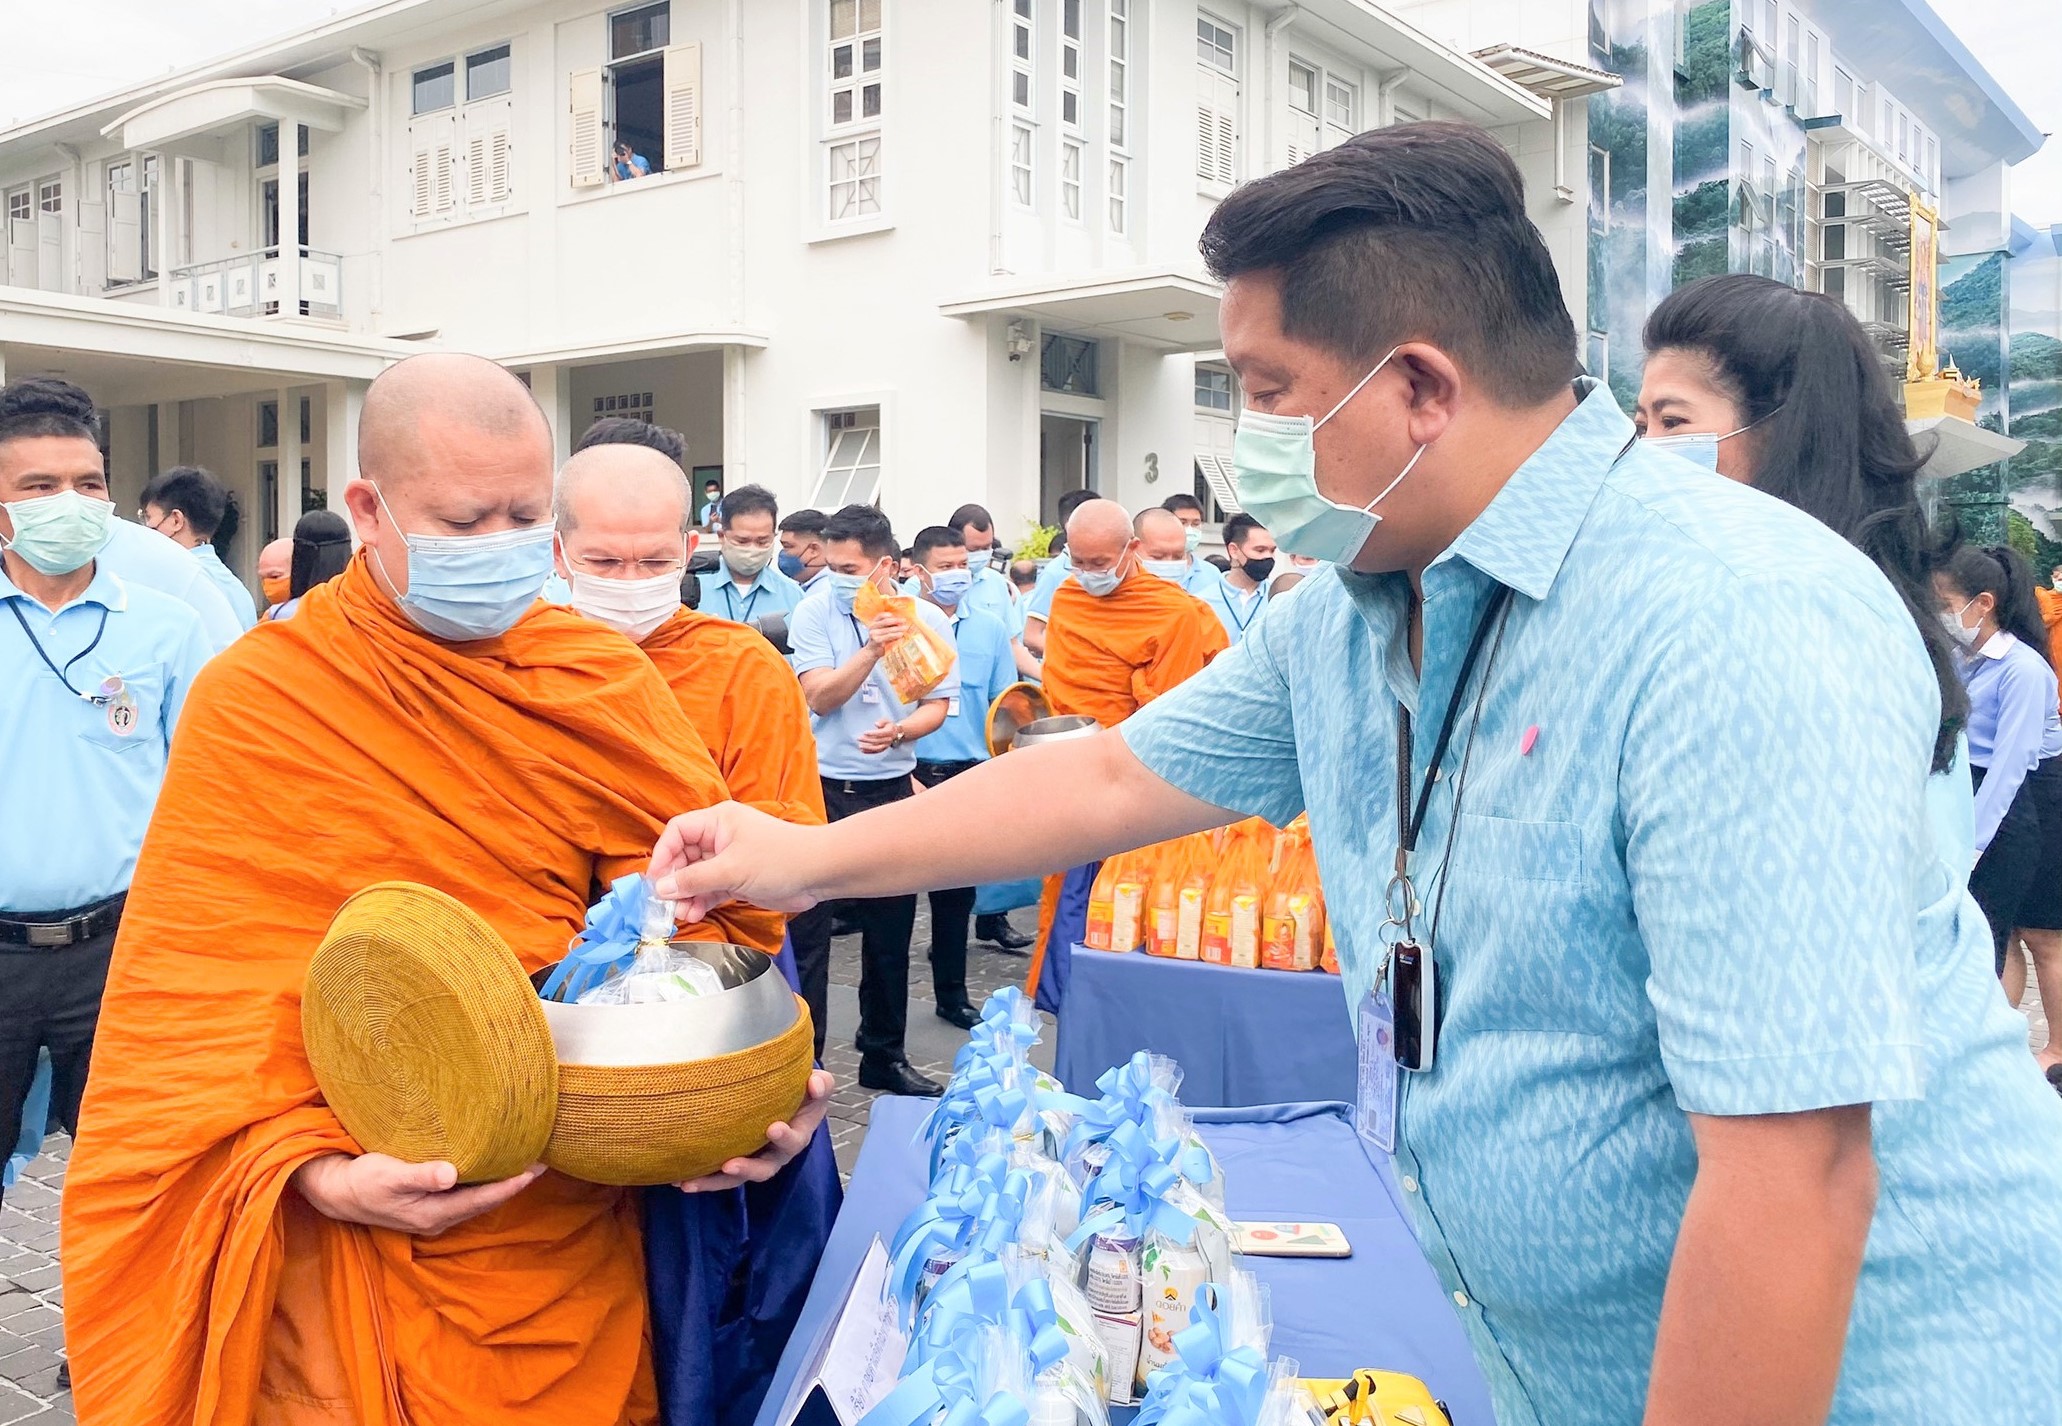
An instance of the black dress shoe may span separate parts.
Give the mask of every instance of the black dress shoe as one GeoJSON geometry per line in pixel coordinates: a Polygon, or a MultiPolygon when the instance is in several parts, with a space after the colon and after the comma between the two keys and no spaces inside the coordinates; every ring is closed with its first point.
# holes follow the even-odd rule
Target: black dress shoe
{"type": "Polygon", "coordinates": [[[69,1392],[72,1388],[72,1383],[68,1360],[61,1361],[56,1380],[56,1385],[59,1390],[69,1392]]]}
{"type": "Polygon", "coordinates": [[[940,1004],[935,1011],[937,1017],[962,1030],[972,1030],[980,1021],[980,1014],[967,1000],[962,1000],[957,1003],[940,1004]]]}
{"type": "Polygon", "coordinates": [[[1005,951],[1021,951],[1033,945],[1033,938],[1018,932],[1004,914],[976,917],[975,933],[978,940],[994,945],[1005,951]]]}
{"type": "Polygon", "coordinates": [[[858,1075],[859,1085],[865,1089],[912,1097],[937,1097],[943,1094],[943,1087],[918,1071],[904,1058],[890,1062],[874,1063],[862,1061],[858,1075]]]}

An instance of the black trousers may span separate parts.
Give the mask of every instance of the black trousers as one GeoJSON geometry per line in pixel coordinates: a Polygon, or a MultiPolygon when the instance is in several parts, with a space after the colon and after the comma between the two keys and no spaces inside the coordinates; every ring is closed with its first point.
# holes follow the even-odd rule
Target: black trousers
{"type": "MultiPolygon", "coordinates": [[[[2040,862],[2043,831],[2038,801],[2031,777],[2021,784],[1984,851],[1979,856],[1969,878],[1969,891],[1985,915],[1993,936],[1995,968],[2002,975],[2009,943],[2020,922],[2020,910],[2031,889],[2040,862]]],[[[1981,788],[1987,769],[1972,766],[1973,784],[1981,788]]]]}
{"type": "MultiPolygon", "coordinates": [[[[970,927],[977,890],[970,886],[929,892],[931,916],[931,962],[934,997],[940,1009],[969,1003],[966,972],[970,927]]],[[[945,763],[918,761],[915,774],[917,781],[926,788],[934,787],[980,764],[975,760],[945,763]]]]}
{"type": "MultiPolygon", "coordinates": [[[[909,975],[909,958],[916,905],[915,895],[847,900],[837,904],[859,928],[861,937],[860,1023],[856,1042],[863,1064],[885,1065],[904,1059],[909,975]]],[[[787,929],[804,995],[814,1017],[817,1058],[821,1060],[825,1043],[832,908],[827,902],[790,919],[787,929]]],[[[828,819],[834,822],[872,808],[903,800],[915,795],[909,777],[874,780],[821,779],[828,819]]]]}
{"type": "Polygon", "coordinates": [[[23,1102],[34,1080],[39,1051],[47,1047],[53,1065],[51,1112],[67,1131],[75,1134],[115,933],[112,928],[101,935],[68,947],[43,949],[0,944],[0,1156],[11,1153],[21,1134],[23,1102]]]}

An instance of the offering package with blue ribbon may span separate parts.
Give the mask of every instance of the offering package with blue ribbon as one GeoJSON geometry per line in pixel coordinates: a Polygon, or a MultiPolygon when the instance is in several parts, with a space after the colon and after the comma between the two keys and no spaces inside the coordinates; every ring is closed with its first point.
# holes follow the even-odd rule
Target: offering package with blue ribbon
{"type": "Polygon", "coordinates": [[[690,953],[670,945],[676,923],[674,904],[655,896],[648,878],[634,873],[617,879],[600,901],[589,909],[583,930],[576,936],[565,959],[548,976],[540,992],[543,999],[591,1005],[657,1003],[720,993],[724,986],[716,970],[690,953]]]}
{"type": "Polygon", "coordinates": [[[1008,990],[989,1000],[923,1133],[931,1147],[931,1191],[895,1236],[887,1290],[912,1341],[903,1381],[863,1426],[1107,1426],[1106,1403],[1134,1402],[1152,1370],[1174,1358],[1174,1342],[1204,1282],[1227,1279],[1234,1266],[1217,1167],[1175,1096],[1180,1070],[1170,1061],[1143,1056],[1101,1078],[1095,1101],[1071,1095],[1029,1062],[1042,1024],[1022,993],[1008,990]]]}
{"type": "Polygon", "coordinates": [[[1168,1363],[1153,1373],[1134,1426],[1322,1426],[1323,1416],[1311,1394],[1297,1382],[1298,1366],[1292,1359],[1268,1360],[1271,1326],[1265,1289],[1247,1272],[1234,1272],[1221,1282],[1206,1284],[1199,1292],[1187,1326],[1174,1336],[1175,1352],[1168,1363]]]}

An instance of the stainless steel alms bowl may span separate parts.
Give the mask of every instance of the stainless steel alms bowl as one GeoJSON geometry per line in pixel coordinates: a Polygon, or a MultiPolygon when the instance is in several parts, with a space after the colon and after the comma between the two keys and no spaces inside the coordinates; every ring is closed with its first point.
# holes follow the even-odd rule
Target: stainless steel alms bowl
{"type": "MultiPolygon", "coordinates": [[[[793,1025],[799,1014],[797,999],[771,958],[754,947],[677,939],[672,945],[714,968],[725,985],[719,993],[670,1002],[636,1005],[582,1005],[543,1000],[542,1004],[560,1064],[619,1067],[682,1064],[742,1051],[772,1040],[793,1025]]],[[[540,987],[549,969],[531,977],[540,987]]]]}
{"type": "Polygon", "coordinates": [[[1017,731],[1012,746],[1019,749],[1067,739],[1091,736],[1101,729],[1094,718],[1083,715],[1061,715],[1034,720],[1024,725],[1017,731]]]}

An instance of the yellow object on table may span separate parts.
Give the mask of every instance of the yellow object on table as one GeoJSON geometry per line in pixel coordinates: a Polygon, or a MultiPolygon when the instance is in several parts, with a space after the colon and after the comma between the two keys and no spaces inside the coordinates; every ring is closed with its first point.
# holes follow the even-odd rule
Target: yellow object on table
{"type": "Polygon", "coordinates": [[[1313,1394],[1329,1426],[1451,1426],[1451,1420],[1444,1407],[1421,1380],[1408,1374],[1361,1368],[1349,1379],[1303,1379],[1300,1384],[1313,1394]]]}

